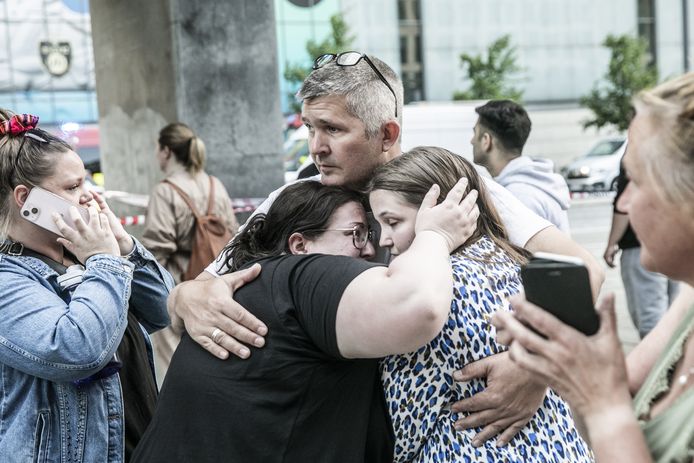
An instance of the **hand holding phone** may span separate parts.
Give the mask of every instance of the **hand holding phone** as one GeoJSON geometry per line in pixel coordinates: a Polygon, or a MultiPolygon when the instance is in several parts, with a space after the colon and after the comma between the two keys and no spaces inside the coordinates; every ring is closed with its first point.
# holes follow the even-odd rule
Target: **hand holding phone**
{"type": "Polygon", "coordinates": [[[569,256],[545,253],[536,253],[526,265],[522,266],[521,273],[526,299],[536,305],[551,313],[563,322],[573,327],[587,335],[593,335],[598,331],[600,324],[599,317],[594,307],[588,272],[581,259],[569,256]]]}
{"type": "Polygon", "coordinates": [[[40,187],[33,187],[20,211],[21,216],[25,219],[59,236],[63,236],[52,218],[52,213],[58,213],[69,227],[75,229],[75,224],[69,212],[71,207],[75,207],[86,224],[89,222],[89,214],[87,208],[73,203],[59,196],[40,187]]]}

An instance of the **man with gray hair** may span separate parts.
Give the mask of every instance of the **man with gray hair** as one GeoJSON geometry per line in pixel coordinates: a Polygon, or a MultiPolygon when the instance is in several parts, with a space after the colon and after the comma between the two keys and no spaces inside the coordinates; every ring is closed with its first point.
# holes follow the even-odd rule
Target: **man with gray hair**
{"type": "MultiPolygon", "coordinates": [[[[359,189],[369,181],[374,169],[401,154],[400,141],[403,94],[402,82],[393,70],[377,58],[356,52],[322,55],[315,60],[313,70],[303,84],[297,96],[303,100],[302,119],[309,131],[309,150],[320,174],[313,179],[328,185],[341,185],[359,189]]],[[[195,280],[183,283],[173,290],[169,299],[169,309],[174,325],[187,330],[189,335],[204,348],[221,359],[228,358],[229,352],[246,359],[251,353],[248,346],[263,347],[267,327],[233,300],[233,292],[259,274],[257,268],[227,274],[222,255],[195,280]]],[[[453,411],[468,412],[457,424],[462,428],[482,428],[473,443],[477,445],[500,433],[497,443],[502,445],[509,441],[536,411],[545,394],[546,388],[513,364],[507,353],[492,356],[469,365],[454,374],[456,380],[462,381],[477,377],[487,377],[487,388],[473,397],[452,405],[453,411]]],[[[502,187],[490,180],[486,185],[509,232],[511,241],[532,251],[543,251],[580,256],[590,268],[595,295],[602,283],[603,271],[593,257],[550,223],[532,213],[502,187]]],[[[270,195],[255,213],[265,213],[282,188],[270,195]]]]}

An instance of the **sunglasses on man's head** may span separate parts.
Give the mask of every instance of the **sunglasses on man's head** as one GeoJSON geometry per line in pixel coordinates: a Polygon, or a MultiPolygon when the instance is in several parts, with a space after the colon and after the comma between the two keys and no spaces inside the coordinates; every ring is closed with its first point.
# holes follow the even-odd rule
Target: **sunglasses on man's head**
{"type": "Polygon", "coordinates": [[[313,65],[313,70],[317,70],[334,61],[338,66],[355,66],[363,59],[371,68],[392,93],[395,100],[395,116],[397,119],[397,97],[395,92],[383,75],[369,58],[366,54],[354,51],[350,51],[337,54],[330,53],[321,55],[316,58],[313,65]]]}

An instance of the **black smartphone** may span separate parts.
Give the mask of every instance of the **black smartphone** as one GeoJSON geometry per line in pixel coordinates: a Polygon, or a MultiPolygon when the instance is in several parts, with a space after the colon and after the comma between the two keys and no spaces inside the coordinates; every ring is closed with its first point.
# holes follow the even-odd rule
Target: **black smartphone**
{"type": "Polygon", "coordinates": [[[521,267],[521,276],[527,300],[549,312],[563,322],[590,336],[596,333],[600,325],[599,318],[593,303],[588,271],[580,258],[547,253],[535,253],[528,263],[521,267]]]}

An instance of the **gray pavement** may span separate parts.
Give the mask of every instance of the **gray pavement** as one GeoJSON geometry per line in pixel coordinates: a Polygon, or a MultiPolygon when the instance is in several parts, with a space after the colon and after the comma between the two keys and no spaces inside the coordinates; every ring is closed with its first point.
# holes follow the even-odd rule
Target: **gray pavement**
{"type": "MultiPolygon", "coordinates": [[[[612,195],[597,197],[592,197],[572,200],[569,216],[572,238],[588,250],[605,268],[606,278],[599,296],[614,292],[616,296],[616,306],[618,321],[618,332],[624,348],[628,353],[639,341],[639,335],[631,320],[627,310],[625,294],[618,266],[611,270],[604,262],[602,256],[604,252],[611,224],[612,212],[612,195]]],[[[616,259],[617,266],[620,259],[616,259]]]]}

